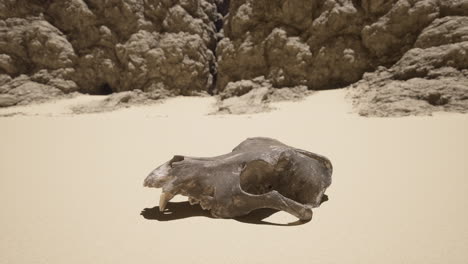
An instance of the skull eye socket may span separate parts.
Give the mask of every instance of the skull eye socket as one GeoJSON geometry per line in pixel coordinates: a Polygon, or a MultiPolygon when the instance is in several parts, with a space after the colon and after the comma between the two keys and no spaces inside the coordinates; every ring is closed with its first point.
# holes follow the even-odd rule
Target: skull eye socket
{"type": "Polygon", "coordinates": [[[240,181],[241,189],[246,192],[251,194],[258,195],[267,193],[277,188],[279,181],[279,174],[275,170],[273,166],[266,162],[261,160],[255,160],[245,164],[244,169],[240,176],[240,181]]]}
{"type": "Polygon", "coordinates": [[[269,163],[262,160],[256,160],[246,163],[242,172],[240,175],[240,187],[245,192],[254,195],[260,195],[270,192],[274,190],[278,192],[282,195],[297,202],[304,204],[315,204],[319,190],[315,186],[313,181],[309,179],[307,171],[303,171],[297,168],[293,168],[291,164],[284,160],[280,159],[278,163],[275,167],[269,163]]]}
{"type": "Polygon", "coordinates": [[[305,188],[305,183],[298,179],[291,173],[289,164],[283,160],[280,159],[278,163],[275,167],[269,163],[262,160],[256,160],[246,163],[242,172],[240,175],[240,187],[245,192],[254,195],[261,195],[270,192],[274,190],[286,197],[301,203],[307,203],[308,201],[300,198],[304,195],[304,192],[308,192],[307,188],[305,188]]]}

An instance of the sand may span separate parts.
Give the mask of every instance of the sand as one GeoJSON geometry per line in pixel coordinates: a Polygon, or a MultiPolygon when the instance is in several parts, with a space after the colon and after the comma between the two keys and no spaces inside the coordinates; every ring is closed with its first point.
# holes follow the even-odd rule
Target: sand
{"type": "MultiPolygon", "coordinates": [[[[301,102],[274,104],[279,109],[266,113],[238,116],[208,115],[215,102],[213,98],[174,98],[161,104],[123,109],[109,113],[72,115],[64,107],[71,101],[2,110],[0,115],[12,111],[24,114],[0,118],[0,263],[201,263],[452,263],[468,263],[468,115],[454,114],[438,114],[431,117],[365,118],[353,114],[342,90],[316,92],[301,102]],[[179,202],[169,206],[181,209],[156,221],[153,208],[157,205],[160,191],[141,187],[143,180],[150,171],[176,154],[199,156],[215,156],[229,151],[245,138],[254,136],[274,137],[287,144],[322,154],[330,158],[334,166],[333,182],[327,193],[331,199],[314,211],[314,218],[306,224],[286,226],[296,218],[281,212],[257,222],[208,218],[196,207],[190,208],[179,202]]],[[[176,197],[175,202],[185,201],[184,197],[176,197]]],[[[90,97],[70,100],[95,100],[90,97]]]]}

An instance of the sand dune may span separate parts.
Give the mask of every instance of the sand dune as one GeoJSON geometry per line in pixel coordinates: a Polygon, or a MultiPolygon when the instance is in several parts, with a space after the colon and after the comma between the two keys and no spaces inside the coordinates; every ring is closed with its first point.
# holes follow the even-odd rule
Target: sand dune
{"type": "Polygon", "coordinates": [[[317,92],[300,102],[274,104],[278,109],[272,112],[243,116],[208,115],[214,103],[213,98],[175,98],[158,105],[137,107],[99,114],[71,115],[65,107],[77,101],[2,110],[0,114],[10,111],[23,112],[23,115],[0,118],[0,235],[0,263],[292,263],[466,263],[468,256],[468,115],[454,114],[438,114],[432,117],[380,118],[363,118],[352,113],[343,90],[317,92]],[[228,152],[242,140],[255,136],[275,137],[287,144],[322,154],[330,158],[334,166],[333,182],[327,193],[331,199],[315,210],[313,221],[300,225],[282,226],[297,220],[282,211],[268,217],[271,212],[260,212],[254,217],[237,220],[212,219],[197,207],[188,207],[181,196],[168,206],[174,213],[162,216],[153,209],[157,204],[160,190],[142,188],[142,181],[150,171],[173,155],[213,156],[228,152]]]}

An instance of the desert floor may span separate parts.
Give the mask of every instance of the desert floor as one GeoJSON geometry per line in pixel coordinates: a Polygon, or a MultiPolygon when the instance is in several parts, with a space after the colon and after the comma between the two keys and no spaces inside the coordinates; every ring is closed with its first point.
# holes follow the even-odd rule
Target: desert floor
{"type": "Polygon", "coordinates": [[[468,263],[468,115],[440,113],[430,117],[383,118],[364,118],[353,114],[344,90],[317,92],[300,102],[277,103],[275,111],[252,115],[208,115],[214,102],[214,98],[175,98],[158,105],[135,107],[108,113],[79,115],[69,115],[63,106],[82,99],[76,98],[51,104],[3,109],[0,113],[21,112],[25,114],[0,118],[0,263],[101,263],[336,263],[468,263]],[[143,188],[141,183],[150,171],[176,154],[195,156],[214,156],[228,152],[244,139],[256,136],[274,137],[287,144],[321,154],[330,158],[334,166],[333,183],[327,191],[330,200],[315,210],[312,221],[302,224],[295,223],[295,218],[282,212],[271,215],[266,210],[238,220],[213,219],[197,206],[189,207],[183,197],[177,197],[169,207],[171,213],[159,214],[154,207],[158,204],[160,190],[143,188]]]}

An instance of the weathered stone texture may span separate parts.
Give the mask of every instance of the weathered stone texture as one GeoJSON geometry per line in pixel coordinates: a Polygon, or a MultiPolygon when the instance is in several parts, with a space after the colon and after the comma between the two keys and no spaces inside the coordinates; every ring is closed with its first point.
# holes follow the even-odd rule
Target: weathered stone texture
{"type": "Polygon", "coordinates": [[[109,1],[91,0],[7,0],[0,3],[0,74],[8,76],[10,80],[2,83],[2,93],[13,97],[24,98],[16,93],[17,83],[37,83],[38,89],[48,94],[47,90],[53,91],[51,95],[67,93],[75,91],[94,94],[102,94],[139,89],[145,92],[157,89],[167,89],[179,94],[186,95],[203,91],[207,92],[212,90],[215,68],[215,57],[213,52],[217,41],[215,22],[220,19],[216,6],[217,0],[171,0],[157,1],[135,0],[113,0],[109,1]]]}
{"type": "MultiPolygon", "coordinates": [[[[76,91],[97,94],[137,90],[148,93],[160,90],[171,91],[175,96],[205,93],[228,95],[224,90],[243,81],[264,80],[270,88],[303,87],[313,90],[343,87],[360,81],[371,86],[386,77],[387,82],[406,82],[414,84],[413,78],[432,80],[435,73],[440,79],[446,74],[460,76],[449,81],[458,87],[466,86],[463,72],[467,69],[468,15],[468,0],[270,0],[86,0],[5,0],[0,3],[0,94],[4,94],[4,106],[23,102],[27,96],[17,94],[16,88],[26,83],[37,84],[41,91],[52,96],[76,91]],[[364,72],[376,72],[368,75],[363,79],[364,72]]],[[[387,85],[371,88],[373,94],[387,94],[387,85]]],[[[424,93],[424,84],[411,87],[424,93]]],[[[362,98],[367,98],[369,94],[362,94],[362,98]]],[[[357,89],[364,93],[368,89],[357,89]]]]}

